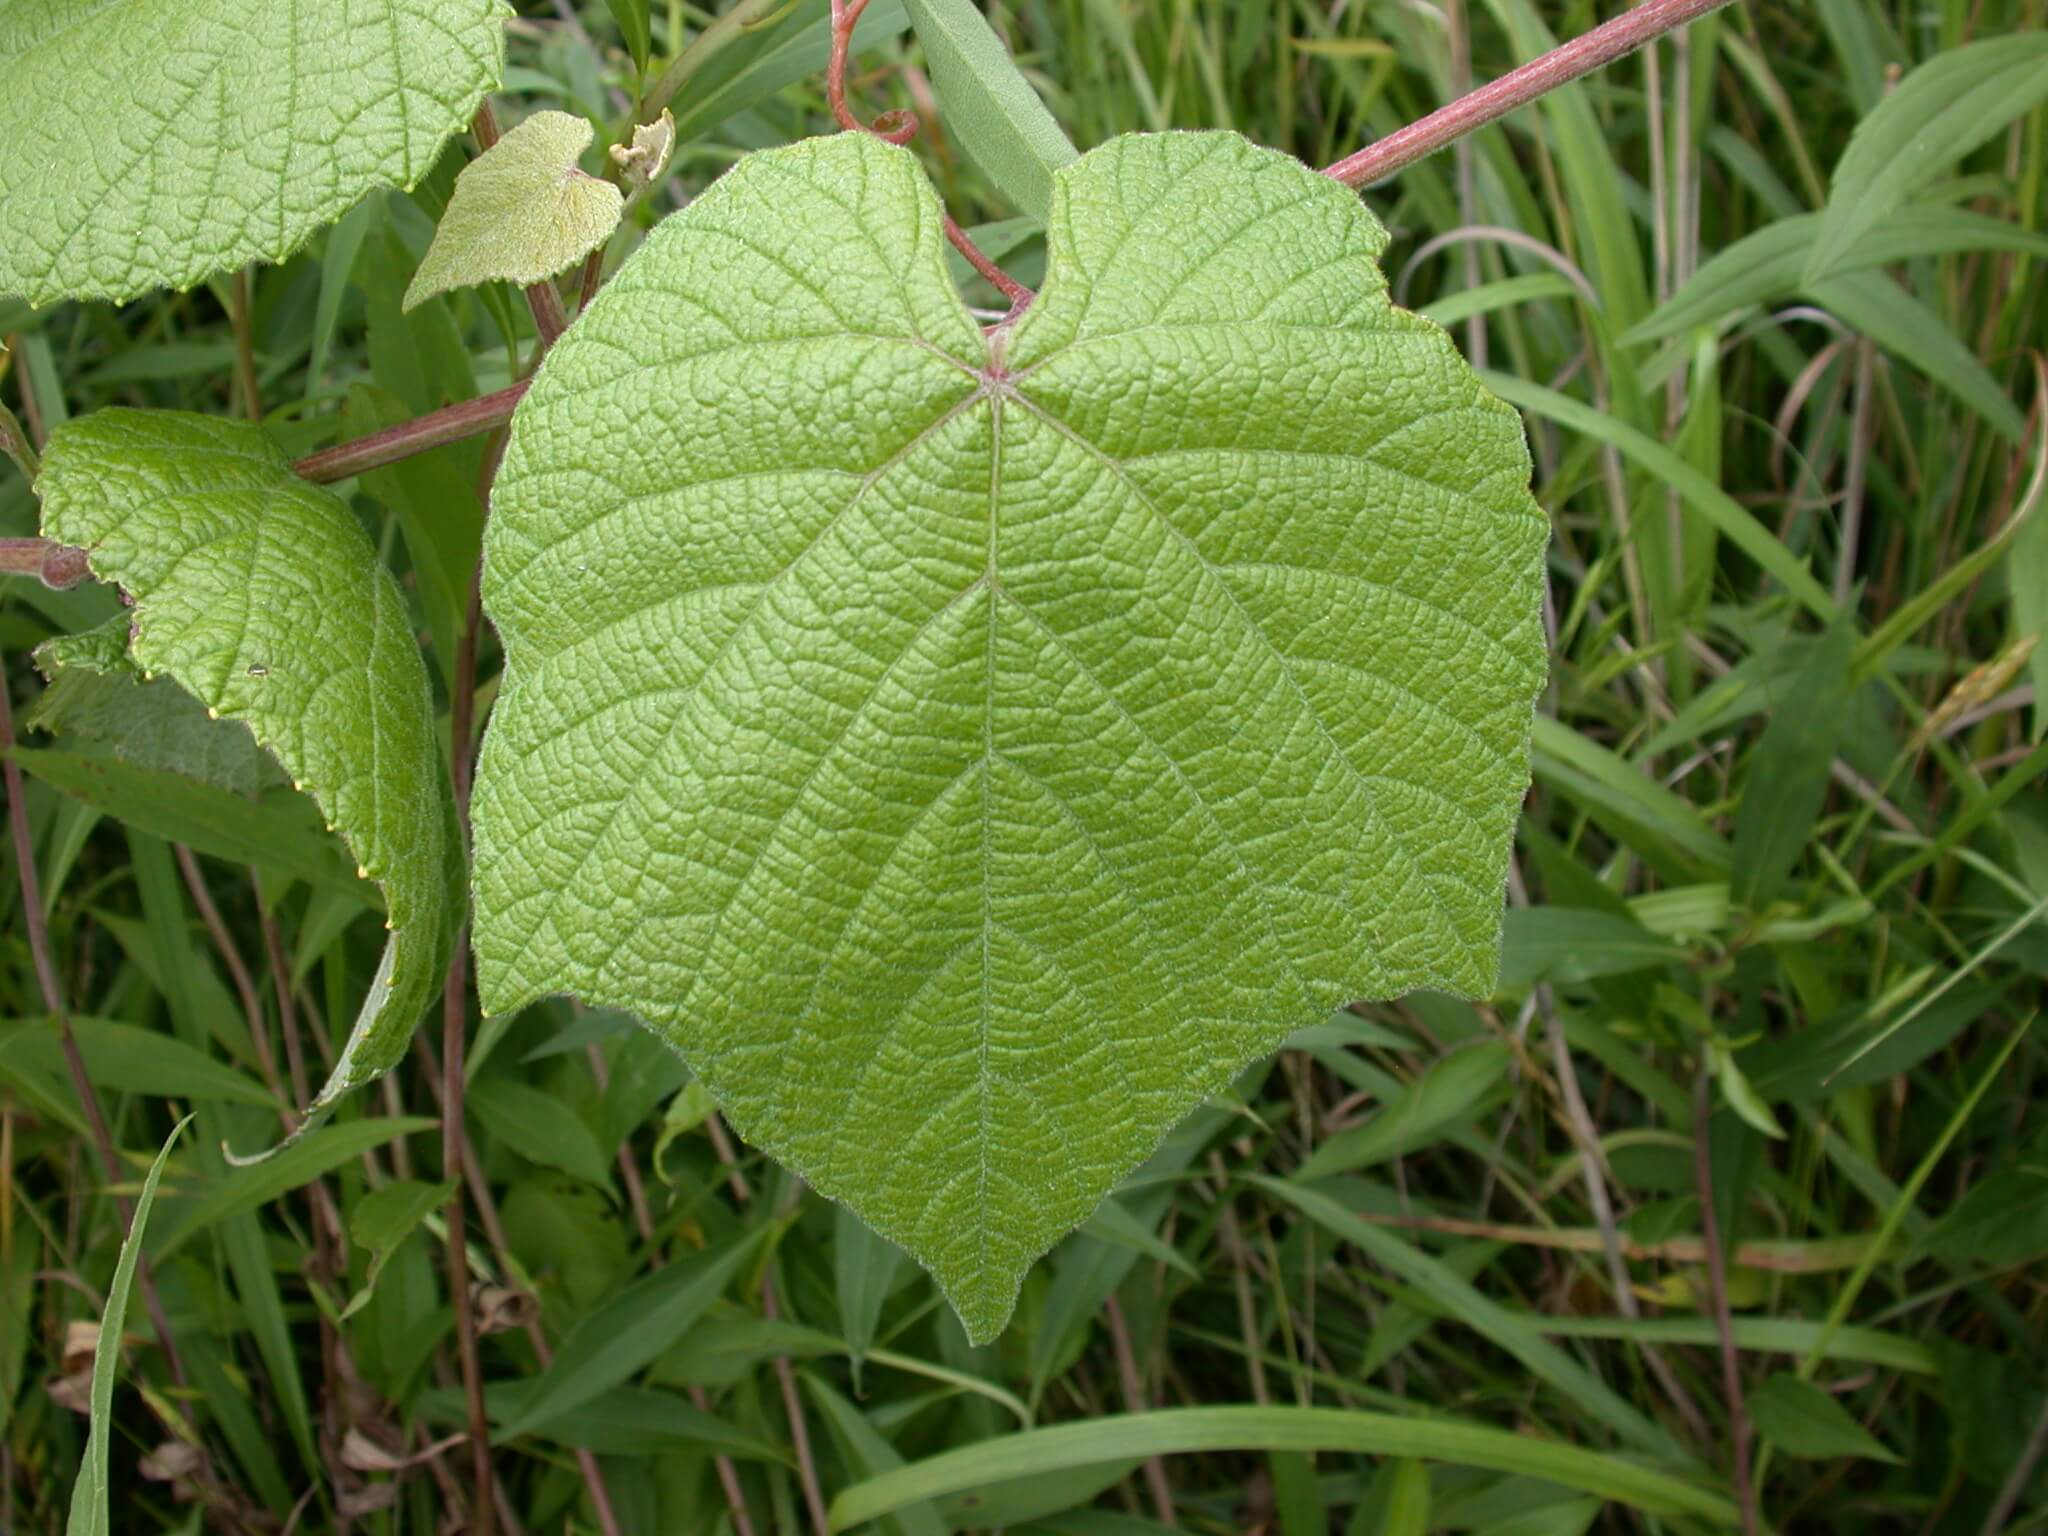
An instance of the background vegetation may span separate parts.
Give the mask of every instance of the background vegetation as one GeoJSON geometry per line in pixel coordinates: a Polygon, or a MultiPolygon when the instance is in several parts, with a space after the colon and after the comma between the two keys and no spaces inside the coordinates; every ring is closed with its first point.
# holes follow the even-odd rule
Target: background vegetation
{"type": "MultiPolygon", "coordinates": [[[[2048,1530],[2048,1125],[2032,1106],[2048,1061],[2034,1017],[2048,970],[2048,791],[2035,637],[2048,604],[2048,513],[2011,525],[2040,495],[2048,108],[2020,117],[1873,233],[1885,265],[1802,287],[1802,241],[1853,130],[1910,68],[1975,39],[2040,31],[2041,0],[1758,0],[1552,97],[1368,194],[1395,237],[1387,270],[1529,414],[1540,500],[1553,515],[1552,656],[1497,999],[1364,1004],[1306,1032],[1187,1124],[1100,1215],[1032,1274],[1017,1322],[995,1347],[972,1349],[922,1273],[725,1134],[678,1062],[624,1019],[554,1004],[475,1024],[466,1060],[472,1211],[468,1295],[450,1297],[442,1254],[438,1037],[313,1141],[264,1166],[233,1168],[219,1151],[273,1140],[369,978],[380,925],[321,872],[334,853],[255,762],[157,777],[136,769],[135,717],[43,700],[53,736],[21,726],[27,833],[57,975],[117,1160],[103,1164],[38,980],[21,890],[0,881],[0,1531],[57,1531],[86,1440],[86,1382],[129,1204],[174,1121],[195,1112],[158,1191],[111,1418],[116,1530],[431,1532],[471,1521],[454,1306],[479,1318],[502,1530],[803,1532],[860,1515],[855,1484],[987,1440],[1011,1454],[910,1489],[980,1484],[899,1506],[881,1528],[1069,1533],[1692,1530],[2007,1532],[2048,1530]],[[1544,1480],[1565,1446],[1679,1477],[1703,1495],[1693,1514],[1657,1514],[1544,1480]],[[1384,1414],[1413,1433],[1393,1457],[1277,1448],[1271,1406],[1384,1414]],[[1207,1437],[1114,1419],[1065,1438],[995,1439],[1147,1409],[1241,1407],[1207,1437]],[[1466,1425],[1515,1431],[1519,1466],[1454,1454],[1466,1425]]],[[[508,382],[531,325],[510,290],[397,307],[466,145],[413,194],[375,197],[286,266],[254,270],[239,331],[233,280],[128,306],[0,307],[8,400],[34,433],[107,402],[263,414],[294,453],[508,382]]],[[[1323,164],[1602,18],[1593,5],[1507,0],[994,0],[987,9],[1078,144],[1164,126],[1230,127],[1323,164]]],[[[680,100],[679,202],[743,151],[823,129],[821,0],[804,0],[703,71],[680,100]]],[[[408,585],[443,679],[452,612],[418,541],[475,542],[478,443],[363,476],[354,502],[408,585]]],[[[635,81],[610,5],[523,4],[499,117],[554,104],[617,129],[635,81]]],[[[1034,244],[947,144],[898,5],[877,0],[857,74],[862,101],[921,113],[921,151],[956,213],[1027,282],[1034,244]]],[[[112,592],[0,578],[0,644],[17,721],[40,693],[22,652],[115,611],[112,592]]],[[[147,716],[157,750],[213,751],[219,739],[176,711],[147,716]]],[[[657,57],[712,20],[702,6],[655,0],[657,57]]],[[[0,470],[0,535],[34,532],[30,487],[0,470]]]]}

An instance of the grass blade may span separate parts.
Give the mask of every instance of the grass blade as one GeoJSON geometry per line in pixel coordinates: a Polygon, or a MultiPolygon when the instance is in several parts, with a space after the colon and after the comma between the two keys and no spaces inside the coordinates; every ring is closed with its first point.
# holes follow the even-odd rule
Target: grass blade
{"type": "Polygon", "coordinates": [[[91,1384],[88,1440],[73,1492],[66,1529],[68,1536],[107,1536],[111,1529],[108,1489],[113,1387],[119,1367],[122,1331],[149,1215],[169,1153],[192,1116],[188,1115],[173,1128],[147,1173],[115,1268],[99,1330],[91,1384]]]}
{"type": "Polygon", "coordinates": [[[1535,1324],[1508,1311],[1436,1259],[1388,1231],[1364,1221],[1321,1192],[1261,1175],[1250,1175],[1246,1182],[1280,1197],[1331,1234],[1359,1250],[1455,1318],[1504,1349],[1586,1413],[1601,1420],[1623,1440],[1675,1460],[1681,1453],[1669,1435],[1569,1356],[1543,1338],[1535,1324]]]}
{"type": "Polygon", "coordinates": [[[1042,222],[1050,209],[1053,173],[1078,157],[1078,152],[1020,71],[979,7],[966,0],[905,0],[916,34],[925,51],[947,128],[975,163],[1016,207],[1042,222]]]}
{"type": "Polygon", "coordinates": [[[1052,1475],[1109,1461],[1167,1455],[1240,1451],[1331,1451],[1438,1461],[1543,1479],[1657,1514],[1689,1515],[1724,1524],[1735,1520],[1735,1507],[1718,1493],[1615,1457],[1521,1434],[1453,1421],[1413,1419],[1371,1412],[1275,1406],[1178,1409],[1106,1418],[1021,1433],[955,1450],[869,1479],[839,1493],[831,1507],[832,1530],[842,1532],[911,1504],[1013,1478],[1052,1475]]]}

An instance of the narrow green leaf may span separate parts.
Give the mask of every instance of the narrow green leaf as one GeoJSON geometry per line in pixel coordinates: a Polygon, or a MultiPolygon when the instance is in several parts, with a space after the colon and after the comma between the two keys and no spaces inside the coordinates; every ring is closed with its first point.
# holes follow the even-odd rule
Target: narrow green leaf
{"type": "Polygon", "coordinates": [[[607,9],[620,29],[621,35],[637,69],[645,71],[649,61],[651,46],[650,0],[606,0],[607,9]]]}
{"type": "Polygon", "coordinates": [[[1747,759],[1743,796],[1736,810],[1730,896],[1753,911],[1761,910],[1777,897],[1807,844],[1825,800],[1832,764],[1849,722],[1855,695],[1850,673],[1854,630],[1847,622],[1838,622],[1807,647],[1805,660],[1774,694],[1769,724],[1747,759]]]}
{"type": "Polygon", "coordinates": [[[343,303],[353,282],[357,261],[368,233],[382,215],[376,198],[366,198],[350,211],[327,235],[321,258],[321,279],[316,303],[307,374],[309,392],[319,388],[324,378],[343,303]]]}
{"type": "Polygon", "coordinates": [[[143,831],[226,861],[276,870],[332,891],[346,893],[373,909],[380,904],[377,889],[358,877],[339,842],[324,827],[317,805],[291,790],[273,790],[252,801],[231,790],[204,784],[176,773],[141,767],[105,753],[16,748],[10,755],[30,775],[81,802],[143,831]]]}
{"type": "Polygon", "coordinates": [[[596,1187],[610,1188],[610,1159],[587,1122],[566,1103],[526,1084],[500,1077],[488,1077],[470,1085],[466,1101],[469,1108],[496,1139],[530,1161],[561,1170],[596,1187]]]}
{"type": "Polygon", "coordinates": [[[133,1279],[141,1257],[147,1224],[164,1168],[174,1144],[193,1117],[188,1115],[174,1127],[146,1174],[117,1262],[99,1327],[90,1390],[88,1439],[73,1490],[66,1528],[67,1536],[109,1536],[112,1530],[109,1500],[109,1456],[113,1434],[111,1419],[113,1390],[119,1367],[123,1336],[133,1279]]]}
{"type": "MultiPolygon", "coordinates": [[[[1939,1367],[1934,1351],[1925,1343],[1902,1335],[1869,1328],[1845,1327],[1826,1335],[1820,1323],[1796,1319],[1736,1316],[1731,1320],[1732,1339],[1739,1350],[1800,1356],[1817,1349],[1821,1358],[1872,1365],[1919,1375],[1936,1375],[1939,1367]]],[[[1566,1318],[1546,1316],[1539,1320],[1544,1333],[1567,1338],[1616,1339],[1652,1344],[1664,1343],[1710,1347],[1719,1344],[1720,1336],[1714,1320],[1706,1317],[1610,1318],[1566,1318]]]]}
{"type": "Polygon", "coordinates": [[[881,1310],[905,1256],[898,1247],[873,1232],[848,1206],[834,1205],[835,1230],[833,1258],[841,1331],[852,1357],[856,1394],[860,1389],[862,1364],[874,1341],[881,1310]]]}
{"type": "Polygon", "coordinates": [[[409,311],[440,293],[499,280],[525,285],[540,282],[570,267],[607,240],[622,218],[625,200],[619,186],[581,171],[578,162],[595,137],[588,119],[558,111],[540,111],[523,120],[460,172],[431,244],[403,298],[402,309],[409,311]]]}
{"type": "Polygon", "coordinates": [[[276,760],[259,746],[245,723],[209,717],[204,705],[170,679],[145,680],[127,663],[128,623],[125,615],[88,636],[68,636],[39,648],[35,657],[50,683],[22,720],[26,727],[67,738],[67,747],[81,741],[96,743],[117,758],[143,768],[175,774],[252,799],[265,790],[289,784],[276,760]],[[119,663],[110,670],[67,660],[85,655],[78,642],[118,647],[119,663]]]}
{"type": "Polygon", "coordinates": [[[1834,172],[1823,226],[1807,262],[1809,283],[1837,272],[1850,251],[1875,227],[1924,185],[2048,97],[2048,33],[2036,31],[1990,37],[1943,52],[1914,70],[1862,120],[1834,172]]]}
{"type": "Polygon", "coordinates": [[[1539,591],[1548,524],[1529,495],[1523,434],[1433,325],[1392,307],[1376,264],[1386,233],[1348,190],[1230,133],[1120,137],[1058,173],[1045,286],[1020,322],[987,337],[946,277],[940,204],[911,154],[851,133],[753,155],[648,239],[547,359],[516,418],[486,537],[485,594],[508,664],[484,746],[475,802],[478,985],[493,1013],[557,991],[634,1012],[675,1044],[744,1134],[931,1268],[979,1342],[1001,1330],[1028,1265],[1082,1220],[1178,1119],[1293,1031],[1353,997],[1494,987],[1505,859],[1524,786],[1531,702],[1544,674],[1539,591]],[[602,451],[623,419],[640,424],[634,453],[602,451]],[[1221,239],[1213,212],[1221,199],[1247,210],[1221,239]]]}
{"type": "MultiPolygon", "coordinates": [[[[900,1471],[904,1460],[853,1403],[809,1371],[801,1376],[805,1388],[819,1409],[841,1458],[852,1475],[865,1478],[900,1471]]],[[[944,1536],[949,1527],[932,1505],[925,1500],[905,1500],[875,1515],[881,1536],[944,1536]]]]}
{"type": "Polygon", "coordinates": [[[360,0],[348,5],[251,5],[242,0],[175,0],[111,7],[98,0],[43,0],[0,6],[0,199],[0,289],[45,304],[64,297],[125,300],[157,287],[181,288],[258,258],[281,263],[315,230],[341,216],[372,186],[412,183],[428,171],[449,136],[462,130],[501,72],[507,7],[502,0],[360,0]]]}
{"type": "MultiPolygon", "coordinates": [[[[161,1097],[240,1103],[275,1110],[277,1102],[260,1083],[169,1035],[120,1022],[73,1016],[69,1022],[91,1081],[99,1089],[161,1097]]],[[[61,1039],[54,1019],[0,1021],[0,1059],[53,1074],[65,1070],[61,1039]]]]}
{"type": "Polygon", "coordinates": [[[1962,1199],[1918,1245],[1919,1252],[1999,1268],[2015,1267],[2048,1255],[2048,1143],[2038,1139],[2030,1147],[2014,1154],[2006,1164],[1982,1176],[1962,1199]]]}
{"type": "Polygon", "coordinates": [[[1126,1248],[1181,1272],[1192,1279],[1200,1279],[1200,1273],[1188,1259],[1137,1218],[1125,1204],[1112,1197],[1106,1200],[1079,1230],[1100,1241],[1126,1248]]]}
{"type": "Polygon", "coordinates": [[[348,1214],[347,1229],[350,1240],[370,1254],[362,1287],[349,1300],[337,1320],[343,1323],[369,1304],[383,1269],[394,1253],[428,1216],[446,1204],[456,1186],[452,1183],[430,1184],[415,1180],[399,1180],[365,1194],[348,1214]]]}
{"type": "MultiPolygon", "coordinates": [[[[534,1425],[528,1433],[545,1440],[610,1456],[666,1456],[688,1451],[710,1451],[759,1462],[789,1462],[788,1452],[711,1413],[701,1411],[677,1394],[661,1390],[619,1386],[607,1390],[578,1405],[575,1410],[534,1425]]],[[[515,1409],[520,1388],[518,1383],[500,1383],[487,1388],[487,1412],[496,1419],[515,1409]]],[[[465,1424],[460,1397],[449,1393],[450,1423],[465,1424]]]]}
{"type": "Polygon", "coordinates": [[[1348,1536],[1427,1536],[1431,1528],[1431,1485],[1428,1469],[1422,1462],[1409,1458],[1384,1459],[1356,1508],[1348,1536]]]}
{"type": "Polygon", "coordinates": [[[1632,763],[1552,717],[1540,714],[1534,721],[1531,758],[1537,778],[1553,782],[1575,798],[1612,813],[1613,820],[1642,829],[1716,870],[1728,868],[1733,851],[1706,823],[1695,806],[1648,777],[1632,763]]]}
{"type": "MultiPolygon", "coordinates": [[[[1809,254],[1822,227],[1822,214],[1804,214],[1782,219],[1748,235],[1706,261],[1670,299],[1620,338],[1622,345],[1633,345],[1679,334],[1757,304],[1788,298],[1802,291],[1809,254]]],[[[2010,251],[2048,257],[2048,234],[1967,209],[1935,203],[1903,206],[1869,231],[1845,254],[1833,276],[1922,258],[1978,250],[2010,251]]]]}
{"type": "Polygon", "coordinates": [[[1508,910],[1501,985],[1503,991],[1518,989],[1539,981],[1568,984],[1666,966],[1684,958],[1681,948],[1630,918],[1601,910],[1546,906],[1508,910]]]}
{"type": "Polygon", "coordinates": [[[1807,285],[1808,295],[1855,331],[1870,338],[1973,409],[2006,440],[2018,443],[2024,436],[2024,418],[2005,389],[1967,343],[1956,334],[1934,309],[1913,296],[1885,273],[1867,271],[1825,278],[1807,285]]]}
{"type": "Polygon", "coordinates": [[[1711,1044],[1710,1057],[1723,1098],[1741,1119],[1768,1138],[1782,1140],[1786,1134],[1767,1104],[1750,1083],[1725,1043],[1715,1039],[1711,1044]]]}
{"type": "MultiPolygon", "coordinates": [[[[1877,674],[1888,657],[2009,553],[2011,558],[2009,585],[2014,621],[2022,633],[2042,636],[2032,658],[2037,677],[2048,649],[2048,553],[2048,415],[2048,367],[2036,362],[2038,427],[2033,444],[2034,467],[2028,483],[2012,513],[1994,535],[1948,566],[1903,602],[1873,632],[1857,645],[1851,664],[1852,677],[1859,682],[1877,674]],[[2036,571],[2043,580],[2041,590],[2032,585],[2036,571]]],[[[2038,694],[2036,704],[2037,738],[2045,710],[2038,694]]]]}
{"type": "Polygon", "coordinates": [[[45,535],[89,550],[95,572],[133,595],[131,655],[145,673],[172,675],[221,715],[244,721],[313,798],[384,892],[391,933],[381,964],[331,1075],[309,1108],[306,1125],[401,1058],[425,1003],[438,992],[460,914],[464,857],[426,675],[401,595],[351,510],[333,494],[297,478],[283,454],[253,426],[183,413],[110,409],[70,423],[52,436],[40,479],[45,535]]]}
{"type": "Polygon", "coordinates": [[[669,1265],[623,1289],[583,1319],[560,1345],[551,1364],[528,1385],[493,1440],[507,1441],[572,1412],[651,1363],[692,1328],[745,1264],[750,1263],[773,1229],[763,1228],[721,1247],[669,1265]]]}
{"type": "Polygon", "coordinates": [[[1436,1063],[1394,1098],[1385,1102],[1366,1123],[1326,1139],[1292,1177],[1305,1182],[1364,1168],[1425,1146],[1470,1114],[1503,1082],[1510,1056],[1505,1044],[1489,1042],[1456,1052],[1436,1063]]]}
{"type": "Polygon", "coordinates": [[[1686,506],[1709,523],[1812,612],[1824,619],[1833,619],[1837,607],[1823,586],[1811,576],[1804,563],[1784,546],[1753,515],[1668,448],[1639,430],[1556,391],[1493,370],[1481,374],[1493,391],[1514,405],[1612,446],[1681,498],[1686,506]]]}
{"type": "Polygon", "coordinates": [[[948,133],[992,182],[1017,208],[1043,223],[1050,215],[1054,172],[1077,159],[1079,154],[1015,63],[979,7],[970,0],[904,0],[925,54],[948,133]]]}
{"type": "Polygon", "coordinates": [[[1110,1460],[1165,1455],[1257,1451],[1327,1451],[1428,1460],[1528,1476],[1587,1491],[1653,1514],[1689,1515],[1720,1524],[1734,1524],[1738,1512],[1724,1496],[1680,1479],[1577,1446],[1451,1420],[1410,1418],[1370,1412],[1276,1406],[1172,1409],[1032,1430],[952,1451],[869,1479],[840,1492],[830,1507],[832,1530],[842,1532],[910,1504],[1010,1478],[1053,1475],[1110,1460]]]}
{"type": "Polygon", "coordinates": [[[1866,1430],[1833,1395],[1787,1371],[1775,1374],[1747,1395],[1746,1406],[1757,1431],[1777,1448],[1794,1457],[1829,1460],[1850,1457],[1901,1464],[1901,1459],[1866,1430]]]}

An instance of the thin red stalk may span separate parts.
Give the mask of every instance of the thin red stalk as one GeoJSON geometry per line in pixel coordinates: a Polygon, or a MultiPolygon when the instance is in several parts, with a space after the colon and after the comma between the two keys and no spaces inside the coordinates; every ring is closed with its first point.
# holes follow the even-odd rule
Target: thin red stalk
{"type": "Polygon", "coordinates": [[[24,477],[33,483],[39,469],[39,460],[27,433],[18,420],[4,405],[0,405],[0,451],[13,460],[24,477]]]}
{"type": "Polygon", "coordinates": [[[446,444],[484,434],[506,425],[530,385],[530,380],[521,380],[506,388],[471,400],[450,405],[367,436],[326,449],[296,461],[293,472],[312,483],[332,483],[446,444]]]}
{"type": "MultiPolygon", "coordinates": [[[[5,785],[23,918],[34,966],[47,1011],[56,1018],[68,1071],[100,1156],[126,1238],[133,1218],[130,1203],[111,1188],[122,1179],[122,1168],[105,1116],[72,1031],[43,910],[22,776],[13,754],[15,739],[10,688],[4,658],[0,658],[0,781],[5,785]]],[[[137,1271],[151,1319],[174,1380],[181,1388],[186,1384],[185,1371],[155,1283],[151,1264],[145,1254],[137,1271]]]]}
{"type": "Polygon", "coordinates": [[[961,226],[947,213],[942,223],[946,237],[978,273],[1012,303],[1014,314],[1022,311],[1035,296],[1032,290],[1009,276],[976,245],[961,226]]]}
{"type": "Polygon", "coordinates": [[[845,79],[853,32],[869,0],[831,0],[832,45],[827,72],[828,103],[842,129],[855,132],[866,132],[898,146],[906,144],[918,133],[919,124],[914,114],[894,110],[871,123],[864,122],[852,112],[847,96],[845,79]]]}
{"type": "MultiPolygon", "coordinates": [[[[852,111],[848,100],[845,79],[854,30],[869,0],[831,0],[832,44],[827,73],[827,98],[835,118],[843,130],[869,134],[897,146],[908,144],[919,132],[920,124],[916,114],[899,110],[887,112],[870,124],[852,111]]],[[[945,237],[976,271],[1012,304],[1010,319],[1023,312],[1034,296],[1032,290],[1010,277],[978,247],[949,213],[942,218],[945,237]]]]}
{"type": "Polygon", "coordinates": [[[1712,1111],[1711,1079],[1704,1062],[1695,1077],[1693,1107],[1693,1132],[1696,1190],[1700,1205],[1702,1240],[1706,1250],[1710,1305],[1719,1341],[1724,1394],[1732,1443],[1732,1481],[1745,1536],[1759,1536],[1759,1513],[1751,1476],[1750,1430],[1733,1336],[1732,1315],[1727,1292],[1726,1258],[1718,1228],[1709,1143],[1709,1124],[1712,1111]]]}
{"type": "Polygon", "coordinates": [[[261,1002],[252,974],[244,961],[207,886],[196,858],[189,847],[181,843],[173,845],[174,855],[186,885],[221,958],[230,973],[245,1014],[251,1040],[267,1085],[276,1091],[279,1087],[261,1002]]]}
{"type": "Polygon", "coordinates": [[[1324,173],[1349,186],[1363,186],[1384,179],[1545,94],[1632,53],[1658,37],[1726,4],[1730,0],[1646,0],[1640,5],[1328,167],[1324,173]]]}
{"type": "Polygon", "coordinates": [[[577,308],[579,316],[589,306],[603,280],[603,271],[609,241],[602,243],[590,253],[584,266],[578,291],[577,308]]]}
{"type": "MultiPolygon", "coordinates": [[[[795,1451],[800,1485],[815,1536],[831,1536],[833,1528],[828,1516],[792,1364],[787,1354],[775,1357],[774,1365],[795,1451]]],[[[771,1323],[780,1317],[772,1275],[763,1279],[762,1297],[764,1315],[771,1323]]]]}
{"type": "MultiPolygon", "coordinates": [[[[47,443],[48,431],[47,420],[42,404],[36,396],[25,366],[17,372],[17,384],[28,431],[28,440],[35,450],[41,450],[47,443]]],[[[24,348],[21,336],[17,333],[5,337],[5,349],[17,358],[23,354],[24,348]]]]}
{"type": "MultiPolygon", "coordinates": [[[[1113,1294],[1105,1300],[1103,1310],[1110,1333],[1117,1371],[1128,1412],[1136,1414],[1147,1412],[1151,1407],[1136,1361],[1128,1329],[1117,1297],[1113,1294]]],[[[1169,1528],[1177,1528],[1177,1513],[1163,1458],[1155,1455],[1146,1459],[1143,1471],[1159,1522],[1169,1528]]]]}
{"type": "MultiPolygon", "coordinates": [[[[442,1087],[443,1175],[451,1184],[445,1214],[449,1284],[457,1322],[458,1353],[464,1389],[472,1467],[474,1528],[479,1536],[492,1536],[496,1514],[492,1457],[475,1318],[467,1287],[466,1216],[463,1182],[466,1157],[464,1056],[468,1016],[468,939],[466,930],[459,934],[445,980],[443,1000],[442,1087]]],[[[466,617],[451,671],[451,764],[458,820],[465,834],[472,778],[471,760],[478,633],[480,625],[480,560],[473,570],[466,617]]],[[[480,495],[486,499],[503,451],[505,435],[501,429],[489,443],[479,484],[480,495]]],[[[478,112],[479,125],[488,123],[487,106],[478,112]]]]}

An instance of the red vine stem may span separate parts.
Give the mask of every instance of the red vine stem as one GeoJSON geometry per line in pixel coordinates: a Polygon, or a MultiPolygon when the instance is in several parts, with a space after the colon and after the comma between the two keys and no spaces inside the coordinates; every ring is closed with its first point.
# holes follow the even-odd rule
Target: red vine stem
{"type": "Polygon", "coordinates": [[[1326,168],[1324,174],[1350,187],[1365,186],[1394,174],[1518,108],[1638,50],[1659,37],[1727,4],[1730,0],[1649,0],[1326,168]]]}
{"type": "Polygon", "coordinates": [[[828,102],[836,120],[847,131],[869,133],[899,147],[907,144],[920,129],[915,114],[898,110],[886,113],[872,123],[865,123],[852,112],[847,100],[845,79],[853,33],[870,0],[831,0],[832,43],[827,75],[828,102]]]}
{"type": "MultiPolygon", "coordinates": [[[[836,121],[844,131],[867,133],[899,147],[908,144],[921,126],[915,113],[896,109],[883,114],[872,123],[864,122],[849,106],[846,88],[846,73],[854,30],[870,0],[831,0],[832,43],[827,75],[827,99],[836,121]]],[[[1035,297],[1031,289],[1013,279],[986,255],[950,214],[943,215],[943,230],[949,242],[1012,306],[1008,319],[1014,319],[1035,297]]]]}
{"type": "Polygon", "coordinates": [[[500,391],[436,410],[373,434],[328,448],[297,461],[292,468],[300,477],[318,484],[332,483],[452,442],[477,436],[506,425],[531,383],[524,379],[500,391]]]}

